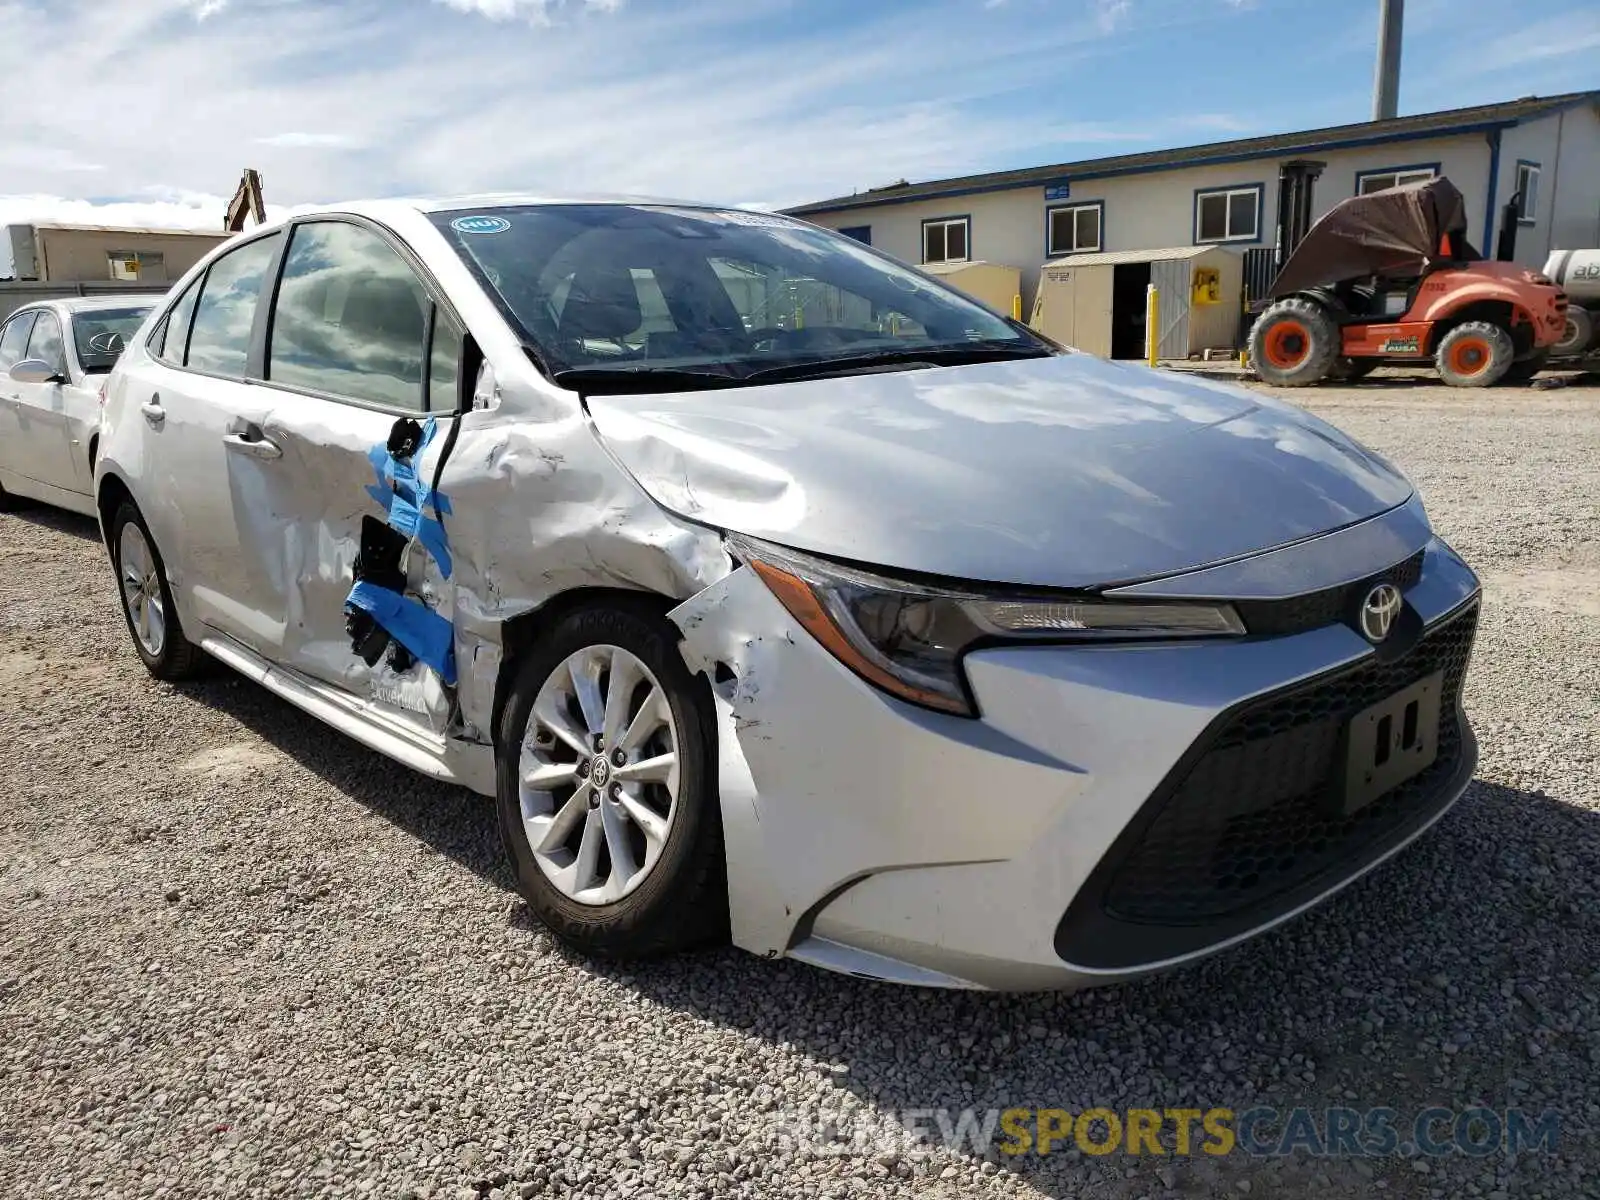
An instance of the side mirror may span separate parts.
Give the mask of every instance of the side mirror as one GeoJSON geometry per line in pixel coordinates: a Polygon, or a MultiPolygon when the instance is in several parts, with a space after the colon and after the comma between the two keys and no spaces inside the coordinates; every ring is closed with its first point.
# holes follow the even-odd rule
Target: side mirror
{"type": "Polygon", "coordinates": [[[39,359],[23,359],[12,366],[9,373],[11,379],[15,382],[29,384],[53,384],[67,382],[66,377],[56,366],[39,359]]]}

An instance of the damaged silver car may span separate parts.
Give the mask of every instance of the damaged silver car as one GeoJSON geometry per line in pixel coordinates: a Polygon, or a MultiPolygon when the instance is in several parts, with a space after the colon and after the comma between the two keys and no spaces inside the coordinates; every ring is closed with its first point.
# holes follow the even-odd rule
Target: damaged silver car
{"type": "Polygon", "coordinates": [[[156,677],[175,680],[216,658],[356,739],[425,773],[493,795],[520,890],[543,923],[583,952],[633,957],[715,940],[875,979],[960,988],[1070,988],[1176,965],[1258,933],[1323,900],[1425,831],[1463,792],[1477,757],[1460,699],[1480,601],[1476,576],[1432,531],[1415,490],[1391,465],[1318,420],[1265,396],[1067,352],[869,247],[785,217],[666,202],[496,198],[432,203],[382,202],[305,216],[234,239],[194,270],[132,341],[108,387],[95,496],[136,651],[156,677]]]}

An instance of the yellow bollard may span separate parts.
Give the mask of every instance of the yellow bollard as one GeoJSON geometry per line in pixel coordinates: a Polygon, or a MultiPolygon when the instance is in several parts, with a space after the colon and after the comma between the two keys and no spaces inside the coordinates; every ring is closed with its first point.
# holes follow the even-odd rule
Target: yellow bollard
{"type": "Polygon", "coordinates": [[[1159,292],[1154,284],[1148,284],[1147,289],[1146,338],[1147,366],[1154,369],[1157,365],[1158,361],[1159,326],[1159,292]]]}
{"type": "Polygon", "coordinates": [[[1022,302],[1020,294],[1013,296],[1012,313],[1013,320],[1020,322],[1022,319],[1022,302]]]}

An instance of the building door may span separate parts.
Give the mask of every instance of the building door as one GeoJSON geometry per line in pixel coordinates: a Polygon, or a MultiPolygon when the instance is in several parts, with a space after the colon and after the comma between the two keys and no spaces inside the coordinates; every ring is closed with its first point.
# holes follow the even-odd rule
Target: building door
{"type": "Polygon", "coordinates": [[[1146,295],[1152,276],[1150,262],[1117,264],[1114,268],[1112,293],[1112,322],[1111,355],[1112,359],[1143,359],[1145,355],[1146,295]]]}

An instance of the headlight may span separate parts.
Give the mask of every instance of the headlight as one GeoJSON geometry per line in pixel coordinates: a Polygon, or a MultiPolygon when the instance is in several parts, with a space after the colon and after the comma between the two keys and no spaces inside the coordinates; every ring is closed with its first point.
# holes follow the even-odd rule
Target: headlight
{"type": "Polygon", "coordinates": [[[1243,635],[1245,628],[1231,605],[1210,603],[1109,601],[1091,597],[1011,596],[942,589],[873,574],[747,538],[730,536],[730,548],[754,569],[792,616],[836,658],[865,680],[911,703],[962,715],[975,715],[960,665],[961,656],[974,645],[1022,641],[1091,642],[1243,635]]]}

